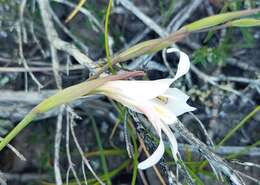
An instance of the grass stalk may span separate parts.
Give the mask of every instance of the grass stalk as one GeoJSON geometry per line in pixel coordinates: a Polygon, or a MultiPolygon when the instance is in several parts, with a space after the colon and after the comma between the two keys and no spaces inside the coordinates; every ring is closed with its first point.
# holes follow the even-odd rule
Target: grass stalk
{"type": "Polygon", "coordinates": [[[108,185],[112,185],[111,179],[110,178],[108,174],[108,169],[106,160],[104,152],[104,147],[103,149],[102,143],[98,129],[96,125],[96,123],[94,119],[92,117],[91,121],[92,119],[91,123],[92,121],[92,126],[94,130],[96,137],[96,138],[98,145],[101,161],[101,164],[105,175],[105,179],[106,179],[108,185]]]}

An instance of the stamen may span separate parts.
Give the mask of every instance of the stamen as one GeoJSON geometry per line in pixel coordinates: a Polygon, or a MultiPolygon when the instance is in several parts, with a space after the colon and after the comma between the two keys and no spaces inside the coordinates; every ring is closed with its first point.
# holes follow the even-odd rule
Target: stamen
{"type": "Polygon", "coordinates": [[[166,104],[168,103],[168,98],[164,96],[159,96],[155,98],[161,103],[166,104]]]}

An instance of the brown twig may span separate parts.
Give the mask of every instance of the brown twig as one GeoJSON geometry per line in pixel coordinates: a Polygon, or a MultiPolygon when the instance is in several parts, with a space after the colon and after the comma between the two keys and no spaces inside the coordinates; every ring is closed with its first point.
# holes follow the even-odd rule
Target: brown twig
{"type": "MultiPolygon", "coordinates": [[[[157,167],[155,166],[151,167],[153,168],[156,174],[162,185],[167,185],[165,181],[159,171],[157,167]]],[[[150,154],[147,149],[142,139],[142,137],[141,139],[138,135],[138,139],[141,146],[146,156],[149,157],[150,155],[150,154]]]]}

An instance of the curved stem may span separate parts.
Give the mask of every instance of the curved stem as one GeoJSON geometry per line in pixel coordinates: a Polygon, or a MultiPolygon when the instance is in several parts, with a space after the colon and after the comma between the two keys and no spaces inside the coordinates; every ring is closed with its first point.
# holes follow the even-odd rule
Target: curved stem
{"type": "Polygon", "coordinates": [[[36,113],[32,111],[30,113],[25,116],[23,120],[19,122],[17,126],[0,142],[0,151],[8,144],[9,144],[10,141],[24,128],[36,117],[36,113]]]}
{"type": "Polygon", "coordinates": [[[105,38],[105,49],[107,61],[107,63],[112,73],[116,73],[115,72],[112,66],[110,53],[109,42],[109,19],[112,8],[113,0],[109,0],[108,8],[107,8],[105,20],[105,36],[104,34],[105,38]]]}

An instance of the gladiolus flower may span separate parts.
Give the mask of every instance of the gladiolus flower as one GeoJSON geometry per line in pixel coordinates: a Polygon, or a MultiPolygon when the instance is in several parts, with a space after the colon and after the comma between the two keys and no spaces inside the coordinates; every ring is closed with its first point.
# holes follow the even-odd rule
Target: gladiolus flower
{"type": "Polygon", "coordinates": [[[167,50],[168,53],[173,52],[178,52],[180,56],[178,67],[176,74],[174,78],[164,79],[149,81],[132,81],[122,80],[110,81],[101,86],[96,89],[97,93],[105,95],[119,102],[130,109],[137,112],[145,115],[153,126],[160,139],[160,142],[157,148],[152,155],[138,165],[138,169],[145,169],[150,167],[156,164],[160,160],[164,153],[164,145],[162,137],[162,132],[166,135],[169,140],[173,157],[176,161],[178,151],[177,146],[177,142],[175,137],[169,126],[170,124],[174,124],[177,120],[177,116],[179,116],[187,112],[195,110],[195,108],[190,106],[186,102],[189,97],[177,88],[170,88],[170,85],[176,80],[187,73],[189,71],[190,65],[189,57],[185,53],[173,48],[167,50]]]}

